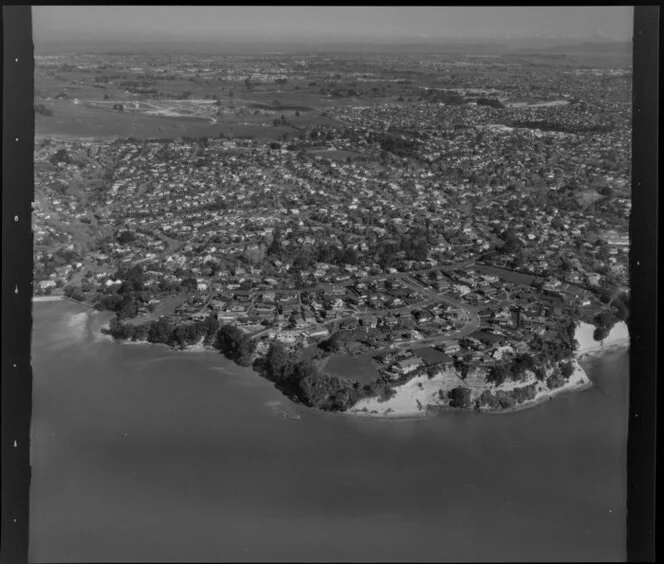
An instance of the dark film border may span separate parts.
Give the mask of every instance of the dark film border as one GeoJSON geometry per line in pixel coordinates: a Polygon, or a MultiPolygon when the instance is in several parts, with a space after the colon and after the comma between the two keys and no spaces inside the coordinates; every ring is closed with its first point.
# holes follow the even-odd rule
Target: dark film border
{"type": "Polygon", "coordinates": [[[2,412],[1,416],[2,456],[2,523],[1,550],[3,563],[26,562],[28,557],[30,466],[30,427],[32,407],[32,375],[30,363],[32,284],[33,273],[31,215],[34,190],[33,168],[34,126],[33,102],[34,94],[34,62],[32,36],[32,15],[30,6],[9,6],[2,9],[3,51],[3,78],[2,265],[2,412]]]}
{"type": "Polygon", "coordinates": [[[630,317],[630,406],[627,453],[627,560],[638,562],[655,561],[655,457],[656,419],[657,281],[658,140],[659,60],[659,6],[636,6],[634,10],[633,73],[632,213],[630,220],[630,279],[632,310],[630,317]]]}

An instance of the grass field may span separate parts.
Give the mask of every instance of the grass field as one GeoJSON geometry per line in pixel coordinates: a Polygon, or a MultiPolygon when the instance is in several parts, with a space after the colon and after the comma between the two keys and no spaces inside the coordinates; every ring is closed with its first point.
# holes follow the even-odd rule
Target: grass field
{"type": "Polygon", "coordinates": [[[368,355],[351,356],[340,354],[329,357],[324,367],[325,372],[339,376],[352,379],[362,383],[370,383],[377,379],[379,375],[376,367],[372,358],[368,355]]]}
{"type": "MultiPolygon", "coordinates": [[[[76,104],[68,100],[35,100],[53,109],[54,116],[36,115],[35,132],[37,137],[76,137],[102,139],[136,137],[176,138],[184,136],[197,137],[205,136],[248,137],[259,139],[279,139],[286,135],[289,139],[299,133],[299,128],[320,125],[339,125],[334,118],[321,116],[321,112],[303,104],[302,96],[298,96],[265,114],[254,115],[251,111],[247,114],[232,113],[222,100],[223,113],[214,122],[202,112],[200,116],[190,115],[153,115],[131,110],[121,112],[112,109],[112,102],[99,99],[100,93],[96,91],[96,97],[80,98],[81,103],[76,104]],[[293,127],[286,125],[273,126],[274,119],[283,114],[293,127]],[[294,115],[297,110],[301,115],[294,115]],[[298,110],[294,108],[308,108],[298,110]]],[[[170,106],[178,101],[162,101],[138,101],[142,110],[170,106]]],[[[235,105],[263,105],[262,101],[236,100],[235,105]]],[[[182,113],[188,113],[187,103],[180,102],[182,113]]],[[[196,112],[195,103],[190,101],[191,113],[196,112]]],[[[117,99],[126,103],[126,95],[117,99]]]]}

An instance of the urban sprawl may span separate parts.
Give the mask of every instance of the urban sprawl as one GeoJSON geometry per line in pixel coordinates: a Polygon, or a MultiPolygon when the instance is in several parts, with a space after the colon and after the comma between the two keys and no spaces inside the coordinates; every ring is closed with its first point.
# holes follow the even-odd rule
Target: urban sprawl
{"type": "Polygon", "coordinates": [[[210,345],[241,365],[252,366],[299,403],[332,411],[346,411],[365,398],[391,398],[397,388],[420,376],[446,375],[450,382],[440,390],[440,406],[500,410],[532,400],[538,390],[562,388],[573,372],[575,325],[581,321],[594,325],[597,342],[629,315],[628,226],[631,202],[631,69],[566,57],[414,55],[273,55],[265,56],[37,56],[34,235],[34,295],[61,295],[115,314],[108,330],[115,338],[179,346],[210,345]]]}

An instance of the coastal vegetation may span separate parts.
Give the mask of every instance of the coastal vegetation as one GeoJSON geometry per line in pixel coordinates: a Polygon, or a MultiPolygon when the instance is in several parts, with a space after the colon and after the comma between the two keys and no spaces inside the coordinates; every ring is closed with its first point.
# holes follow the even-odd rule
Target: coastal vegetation
{"type": "MultiPolygon", "coordinates": [[[[219,323],[215,316],[211,315],[204,320],[174,325],[165,318],[140,324],[132,324],[123,322],[117,317],[112,319],[106,332],[118,340],[138,342],[147,342],[155,344],[163,344],[179,348],[190,346],[199,343],[202,339],[204,344],[219,347],[219,323]]],[[[238,360],[243,360],[242,355],[237,355],[238,360]]]]}
{"type": "Polygon", "coordinates": [[[327,411],[345,412],[364,398],[377,398],[381,401],[387,401],[396,394],[396,388],[423,374],[430,379],[450,368],[463,380],[468,379],[471,368],[484,378],[487,387],[474,401],[471,389],[464,385],[454,387],[445,394],[440,390],[440,398],[453,408],[485,410],[507,409],[535,399],[537,382],[526,383],[531,374],[551,390],[563,387],[574,372],[572,359],[577,343],[569,338],[569,327],[562,326],[557,339],[543,340],[537,336],[532,339],[542,347],[537,355],[521,353],[506,361],[482,368],[458,357],[453,363],[436,362],[420,366],[410,372],[389,378],[382,373],[373,381],[366,383],[328,373],[322,368],[324,359],[344,348],[345,341],[354,333],[341,330],[322,342],[313,355],[305,358],[298,347],[289,347],[277,340],[272,340],[262,354],[257,351],[257,342],[236,326],[219,322],[215,315],[211,314],[203,320],[174,324],[165,318],[136,325],[115,317],[106,331],[118,340],[141,341],[181,348],[201,344],[213,347],[227,358],[242,366],[250,366],[290,398],[307,406],[327,411]],[[509,389],[498,389],[507,382],[524,383],[509,389]]]}

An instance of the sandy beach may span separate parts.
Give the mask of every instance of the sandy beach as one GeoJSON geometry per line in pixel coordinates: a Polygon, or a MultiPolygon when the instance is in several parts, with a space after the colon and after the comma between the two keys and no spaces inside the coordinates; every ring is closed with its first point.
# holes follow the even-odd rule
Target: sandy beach
{"type": "Polygon", "coordinates": [[[510,408],[495,410],[483,410],[482,413],[505,414],[531,408],[564,393],[581,391],[593,386],[585,371],[578,361],[594,356],[602,355],[617,349],[629,346],[629,336],[627,325],[623,322],[616,324],[605,340],[598,342],[593,339],[594,326],[584,323],[579,323],[576,330],[575,337],[579,345],[574,363],[574,371],[565,384],[559,388],[549,389],[544,382],[537,381],[532,374],[523,383],[508,382],[498,387],[476,385],[469,385],[460,378],[453,369],[448,369],[429,379],[427,375],[415,377],[405,384],[396,388],[396,395],[384,402],[374,398],[362,399],[345,413],[353,415],[384,418],[423,417],[442,410],[460,410],[447,406],[447,400],[440,397],[440,391],[446,399],[448,391],[458,386],[465,386],[471,388],[473,402],[484,390],[499,391],[508,391],[535,383],[537,392],[534,398],[510,408]]]}

